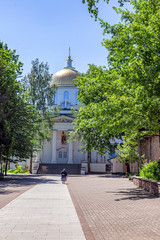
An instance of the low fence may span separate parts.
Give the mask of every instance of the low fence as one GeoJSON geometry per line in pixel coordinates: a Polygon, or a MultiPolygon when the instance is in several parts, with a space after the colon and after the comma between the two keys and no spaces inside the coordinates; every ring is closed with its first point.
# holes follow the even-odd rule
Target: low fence
{"type": "MultiPolygon", "coordinates": [[[[93,172],[98,173],[106,173],[106,163],[90,163],[90,172],[95,173],[93,172]]],[[[83,175],[87,173],[88,173],[88,163],[84,161],[82,161],[81,166],[81,174],[83,175]]]]}
{"type": "Polygon", "coordinates": [[[105,173],[106,171],[106,163],[90,163],[90,171],[92,172],[101,173],[105,173]]]}
{"type": "Polygon", "coordinates": [[[156,196],[160,197],[160,182],[158,181],[147,179],[146,179],[139,177],[135,176],[131,179],[133,179],[133,183],[140,188],[141,188],[152,194],[156,195],[156,196]]]}

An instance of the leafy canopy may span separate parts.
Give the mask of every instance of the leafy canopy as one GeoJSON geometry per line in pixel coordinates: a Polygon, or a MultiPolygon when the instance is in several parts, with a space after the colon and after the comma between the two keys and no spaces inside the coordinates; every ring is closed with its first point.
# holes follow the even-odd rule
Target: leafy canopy
{"type": "MultiPolygon", "coordinates": [[[[87,3],[89,13],[91,14],[91,17],[94,17],[96,22],[96,19],[97,21],[99,11],[98,6],[99,0],[82,0],[83,5],[84,4],[87,3]]],[[[119,5],[122,6],[123,6],[125,2],[129,2],[131,0],[118,0],[119,5]]],[[[112,2],[112,0],[102,0],[108,4],[110,2],[112,2]]]]}
{"type": "Polygon", "coordinates": [[[78,99],[82,104],[77,115],[75,124],[76,128],[75,134],[82,134],[82,140],[90,143],[91,150],[98,150],[104,152],[106,143],[108,148],[111,142],[110,139],[119,138],[123,135],[125,139],[130,138],[134,142],[142,139],[146,135],[156,134],[159,129],[160,103],[159,99],[160,79],[160,19],[160,2],[157,0],[139,0],[130,2],[133,6],[133,11],[125,10],[114,8],[117,13],[121,15],[121,21],[113,26],[100,19],[100,24],[104,31],[104,35],[111,34],[111,39],[105,38],[102,44],[109,52],[108,57],[109,69],[102,67],[98,67],[90,65],[88,72],[78,77],[75,83],[79,89],[79,95],[78,99]]]}
{"type": "Polygon", "coordinates": [[[36,136],[37,122],[39,120],[39,116],[36,110],[32,104],[29,101],[27,96],[24,91],[23,87],[18,80],[17,80],[21,73],[22,63],[18,61],[19,56],[17,55],[15,50],[10,50],[7,46],[0,42],[0,90],[0,161],[17,160],[23,160],[29,157],[31,153],[31,149],[35,148],[35,143],[34,141],[36,136]]]}

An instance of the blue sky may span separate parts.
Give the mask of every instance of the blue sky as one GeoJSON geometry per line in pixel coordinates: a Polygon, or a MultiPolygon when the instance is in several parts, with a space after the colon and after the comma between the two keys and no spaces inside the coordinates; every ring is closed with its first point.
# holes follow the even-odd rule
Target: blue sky
{"type": "MultiPolygon", "coordinates": [[[[107,52],[105,48],[100,45],[103,38],[102,31],[99,23],[94,21],[90,16],[87,9],[87,5],[82,4],[82,0],[0,0],[0,40],[8,44],[9,49],[16,49],[17,54],[20,55],[20,59],[23,63],[23,75],[27,74],[31,68],[31,61],[37,58],[41,61],[48,62],[50,69],[50,73],[53,74],[66,66],[66,60],[68,56],[69,48],[71,48],[71,56],[73,60],[73,65],[79,72],[86,72],[89,63],[94,64],[98,66],[103,65],[107,65],[107,52]]],[[[118,0],[112,0],[109,5],[100,0],[99,8],[100,10],[100,17],[112,24],[114,24],[119,21],[119,16],[113,11],[112,6],[117,6],[118,0]]],[[[127,3],[124,8],[131,7],[127,3]]]]}

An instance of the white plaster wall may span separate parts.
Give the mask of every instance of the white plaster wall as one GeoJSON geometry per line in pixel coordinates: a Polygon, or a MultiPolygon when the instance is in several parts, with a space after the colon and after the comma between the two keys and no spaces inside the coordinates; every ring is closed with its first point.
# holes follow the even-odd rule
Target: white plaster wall
{"type": "Polygon", "coordinates": [[[111,160],[111,161],[113,165],[112,166],[112,172],[115,173],[119,173],[119,172],[123,173],[123,163],[121,163],[118,161],[118,157],[115,158],[111,160]]]}
{"type": "Polygon", "coordinates": [[[57,97],[56,96],[57,100],[57,105],[58,105],[62,104],[60,103],[64,101],[64,92],[67,91],[69,92],[69,103],[70,101],[72,105],[75,105],[75,95],[78,90],[76,86],[59,86],[56,93],[57,97]]]}
{"type": "Polygon", "coordinates": [[[82,143],[81,142],[77,140],[76,143],[74,140],[73,145],[73,160],[75,164],[80,164],[82,160],[86,160],[85,157],[86,159],[85,152],[84,154],[81,150],[82,143]]]}
{"type": "Polygon", "coordinates": [[[90,166],[90,171],[93,172],[100,172],[105,173],[106,171],[106,164],[104,163],[91,163],[90,166]]]}
{"type": "Polygon", "coordinates": [[[42,151],[40,153],[40,161],[43,163],[51,163],[52,157],[52,141],[50,140],[51,141],[46,141],[44,144],[42,151]]]}

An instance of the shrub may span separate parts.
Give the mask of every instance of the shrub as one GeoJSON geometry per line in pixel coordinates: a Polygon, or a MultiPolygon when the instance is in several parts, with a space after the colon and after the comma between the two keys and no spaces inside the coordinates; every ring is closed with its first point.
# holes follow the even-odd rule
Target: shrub
{"type": "Polygon", "coordinates": [[[149,179],[154,180],[160,181],[160,161],[156,162],[158,161],[153,161],[155,162],[150,162],[147,164],[142,166],[142,169],[140,171],[140,177],[149,179]]]}
{"type": "Polygon", "coordinates": [[[29,172],[28,168],[22,169],[22,166],[17,165],[15,170],[10,170],[6,171],[9,173],[18,174],[28,174],[29,172]]]}

